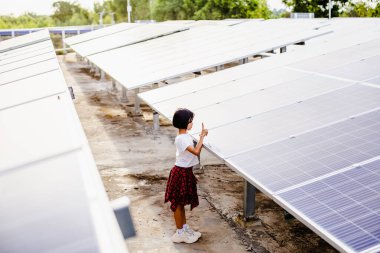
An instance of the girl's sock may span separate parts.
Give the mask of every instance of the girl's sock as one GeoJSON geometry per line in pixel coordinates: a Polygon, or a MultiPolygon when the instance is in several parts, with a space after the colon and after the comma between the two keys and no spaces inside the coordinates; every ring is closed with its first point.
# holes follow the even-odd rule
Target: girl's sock
{"type": "Polygon", "coordinates": [[[183,227],[184,230],[188,229],[190,227],[186,224],[184,224],[183,227]]]}
{"type": "Polygon", "coordinates": [[[181,229],[177,229],[177,233],[180,235],[183,233],[184,229],[183,228],[181,229]]]}

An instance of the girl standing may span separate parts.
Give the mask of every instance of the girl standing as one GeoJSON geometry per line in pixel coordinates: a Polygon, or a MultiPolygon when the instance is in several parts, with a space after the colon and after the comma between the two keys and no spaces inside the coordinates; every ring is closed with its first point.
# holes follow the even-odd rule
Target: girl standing
{"type": "Polygon", "coordinates": [[[171,169],[166,188],[165,197],[165,203],[169,201],[171,202],[170,208],[174,213],[174,217],[177,229],[175,233],[171,238],[172,242],[179,243],[183,242],[188,243],[194,243],[201,237],[201,233],[191,229],[186,222],[186,219],[184,206],[190,204],[192,209],[199,205],[196,182],[198,182],[193,173],[192,167],[199,163],[198,157],[202,149],[204,137],[208,135],[208,130],[204,128],[203,122],[199,140],[195,148],[193,145],[193,139],[187,132],[192,129],[193,123],[194,113],[187,109],[179,109],[174,113],[173,120],[173,126],[178,128],[178,134],[175,140],[176,150],[176,161],[174,167],[171,169]]]}

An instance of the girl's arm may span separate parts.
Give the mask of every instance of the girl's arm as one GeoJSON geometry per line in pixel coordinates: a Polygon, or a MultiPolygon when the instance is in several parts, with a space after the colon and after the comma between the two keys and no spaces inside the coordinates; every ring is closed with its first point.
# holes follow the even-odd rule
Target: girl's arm
{"type": "Polygon", "coordinates": [[[207,136],[208,132],[208,130],[204,128],[204,124],[202,122],[202,130],[200,136],[200,138],[195,148],[191,146],[189,146],[185,149],[188,151],[193,154],[197,156],[200,154],[203,146],[203,141],[205,136],[207,136]]]}

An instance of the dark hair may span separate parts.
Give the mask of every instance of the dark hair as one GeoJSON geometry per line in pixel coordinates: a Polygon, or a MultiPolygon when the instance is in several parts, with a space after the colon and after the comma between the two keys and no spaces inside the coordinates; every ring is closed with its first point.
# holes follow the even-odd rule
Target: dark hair
{"type": "Polygon", "coordinates": [[[180,108],[175,111],[173,118],[173,126],[179,129],[187,129],[188,124],[192,121],[194,117],[194,113],[188,109],[180,108]]]}

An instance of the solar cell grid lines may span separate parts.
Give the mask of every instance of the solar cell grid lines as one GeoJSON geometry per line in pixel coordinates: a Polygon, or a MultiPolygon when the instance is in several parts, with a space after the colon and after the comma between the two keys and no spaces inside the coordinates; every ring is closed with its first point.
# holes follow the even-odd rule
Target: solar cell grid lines
{"type": "Polygon", "coordinates": [[[96,38],[77,44],[71,45],[71,48],[83,57],[85,57],[118,48],[123,47],[147,40],[166,35],[188,29],[183,26],[177,25],[151,24],[147,24],[131,29],[127,29],[119,32],[96,38]]]}
{"type": "Polygon", "coordinates": [[[135,28],[143,25],[145,24],[137,23],[120,23],[115,25],[109,26],[89,32],[82,34],[70,37],[65,39],[64,42],[69,45],[72,45],[85,42],[91,40],[117,33],[126,30],[135,28]]]}
{"type": "MultiPolygon", "coordinates": [[[[223,124],[211,130],[214,134],[207,137],[206,144],[211,146],[215,150],[223,157],[229,157],[234,154],[241,152],[286,138],[290,136],[294,135],[317,128],[338,120],[342,120],[351,116],[365,111],[369,111],[380,107],[380,90],[375,88],[357,85],[353,85],[327,94],[306,100],[301,103],[296,103],[261,114],[255,115],[248,119],[244,118],[240,121],[223,124]],[[238,144],[233,145],[231,144],[238,142],[238,144]],[[218,136],[224,136],[220,139],[218,136]]],[[[208,123],[208,118],[201,118],[205,123],[208,123]]],[[[193,135],[196,136],[197,129],[193,135]]],[[[197,117],[201,116],[196,112],[197,117]]]]}
{"type": "Polygon", "coordinates": [[[297,69],[309,71],[326,75],[358,81],[363,81],[375,77],[380,70],[378,66],[380,61],[380,48],[379,50],[380,39],[376,39],[369,42],[353,46],[345,49],[339,50],[333,53],[316,57],[298,62],[289,66],[297,69]],[[353,69],[358,71],[350,71],[353,69]],[[322,62],[325,64],[320,64],[322,62]]]}
{"type": "Polygon", "coordinates": [[[50,36],[48,30],[41,30],[43,31],[34,32],[30,34],[14,38],[11,40],[6,40],[1,42],[0,45],[0,53],[3,53],[7,51],[16,49],[25,46],[31,45],[40,42],[48,40],[50,40],[50,36]]]}
{"type": "Polygon", "coordinates": [[[34,54],[38,52],[43,52],[47,49],[50,49],[52,46],[50,41],[43,41],[45,42],[41,42],[33,44],[29,46],[27,46],[12,50],[2,53],[0,53],[0,63],[5,60],[11,59],[12,58],[19,57],[23,55],[34,54]]]}
{"type": "Polygon", "coordinates": [[[54,58],[55,56],[51,53],[55,51],[51,51],[49,52],[45,52],[38,55],[32,56],[32,57],[19,60],[9,63],[2,65],[0,65],[0,74],[17,69],[32,65],[38,63],[53,59],[56,59],[54,58]]]}
{"type": "Polygon", "coordinates": [[[316,225],[322,228],[333,236],[339,239],[349,246],[353,251],[358,252],[364,251],[379,244],[380,240],[380,199],[379,195],[380,185],[380,159],[357,166],[340,173],[280,194],[279,198],[298,210],[305,216],[314,221],[316,225]]]}
{"type": "MultiPolygon", "coordinates": [[[[299,50],[229,69],[143,93],[138,95],[155,110],[170,119],[176,108],[185,107],[195,111],[194,127],[191,133],[197,140],[200,122],[204,122],[210,133],[204,144],[209,150],[220,157],[248,181],[270,196],[339,250],[345,252],[377,252],[380,248],[378,233],[378,223],[369,224],[365,219],[376,220],[377,216],[369,217],[370,212],[378,214],[380,185],[378,178],[356,169],[358,165],[370,167],[372,162],[380,157],[380,91],[378,83],[380,60],[379,54],[380,38],[379,21],[342,21],[331,21],[331,29],[338,32],[317,39],[299,50]],[[356,222],[356,218],[367,224],[364,232],[356,222]],[[304,198],[305,190],[314,198],[304,198]],[[364,205],[354,202],[362,198],[364,205]],[[351,27],[360,34],[352,34],[351,27]],[[354,181],[347,184],[347,177],[354,181]]],[[[325,29],[324,24],[318,24],[321,30],[325,29]]],[[[248,26],[244,23],[236,26],[248,26]]]]}
{"type": "Polygon", "coordinates": [[[51,59],[45,61],[39,62],[32,65],[25,66],[21,68],[16,69],[1,73],[0,78],[0,86],[6,84],[33,76],[59,69],[59,67],[58,63],[56,59],[51,59]]]}
{"type": "Polygon", "coordinates": [[[89,60],[102,69],[117,80],[128,89],[133,89],[145,85],[171,78],[194,71],[208,68],[240,59],[261,52],[265,52],[274,48],[283,46],[324,34],[329,31],[315,31],[310,28],[294,31],[294,27],[290,27],[276,30],[276,32],[270,32],[264,29],[260,37],[255,36],[250,30],[240,30],[233,27],[205,26],[201,26],[190,30],[114,50],[88,57],[89,60]],[[122,55],[131,60],[122,65],[116,66],[113,63],[115,59],[122,55]]]}
{"type": "Polygon", "coordinates": [[[49,47],[47,47],[41,50],[34,50],[31,52],[23,53],[19,55],[13,55],[12,57],[5,59],[0,59],[0,67],[23,60],[27,60],[37,56],[40,56],[44,54],[48,54],[53,55],[50,53],[54,52],[54,48],[51,46],[49,47]]]}
{"type": "Polygon", "coordinates": [[[0,85],[0,111],[10,107],[25,103],[45,97],[64,92],[66,90],[66,86],[64,84],[64,80],[58,69],[33,76],[33,78],[25,78],[14,82],[10,85],[0,85]],[[56,85],[52,85],[52,80],[53,80],[56,85]],[[12,93],[12,96],[7,95],[12,93]]]}
{"type": "Polygon", "coordinates": [[[304,182],[317,179],[317,178],[372,158],[380,155],[380,110],[372,112],[325,127],[291,138],[261,147],[231,157],[225,160],[251,176],[253,181],[257,181],[266,186],[266,191],[270,193],[274,193],[304,182]]]}
{"type": "MultiPolygon", "coordinates": [[[[44,37],[38,34],[34,36],[22,36],[6,41],[10,48],[7,52],[0,55],[0,151],[2,158],[0,162],[0,183],[2,190],[0,198],[2,225],[0,229],[0,252],[115,252],[126,253],[126,248],[118,224],[110,206],[82,129],[55,54],[51,41],[39,43],[34,39],[44,37]],[[28,185],[27,189],[19,186],[28,185]]],[[[49,35],[46,30],[42,35],[47,34],[49,40],[49,35]]]]}
{"type": "Polygon", "coordinates": [[[226,85],[220,86],[200,92],[195,93],[155,104],[159,111],[165,115],[172,115],[176,107],[173,106],[190,108],[197,113],[192,133],[200,132],[199,123],[204,121],[210,129],[220,126],[225,122],[224,115],[229,114],[229,122],[233,122],[237,121],[284,106],[297,103],[319,95],[349,86],[352,83],[335,80],[332,81],[324,77],[306,76],[300,78],[277,84],[278,79],[274,79],[276,85],[265,88],[264,84],[272,84],[269,82],[263,82],[264,85],[254,85],[244,79],[239,86],[239,81],[233,82],[226,85]],[[212,115],[214,111],[225,112],[222,114],[218,114],[212,115]]]}

